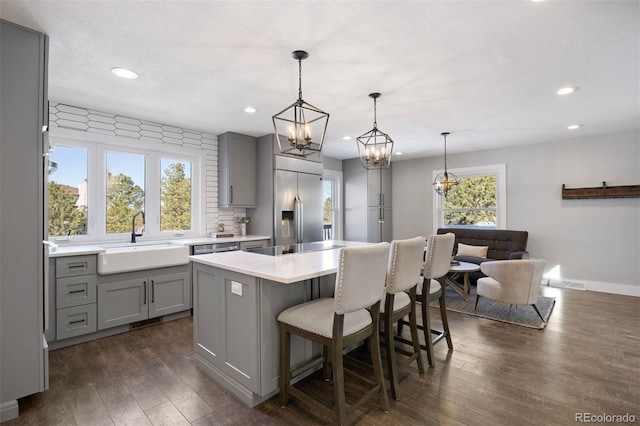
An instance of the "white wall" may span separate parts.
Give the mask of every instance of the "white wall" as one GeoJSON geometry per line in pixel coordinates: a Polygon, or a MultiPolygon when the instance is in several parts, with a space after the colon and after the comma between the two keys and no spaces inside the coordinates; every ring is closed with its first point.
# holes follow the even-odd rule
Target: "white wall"
{"type": "MultiPolygon", "coordinates": [[[[561,198],[562,183],[568,188],[600,186],[603,180],[609,185],[640,185],[640,135],[634,132],[599,137],[448,155],[448,165],[450,169],[495,164],[506,164],[507,176],[507,229],[524,230],[529,231],[528,250],[532,257],[546,259],[546,272],[559,265],[562,278],[566,281],[583,281],[589,290],[640,296],[640,198],[565,200],[561,198]]],[[[393,170],[393,238],[405,238],[433,233],[434,229],[432,206],[432,171],[443,168],[443,157],[436,157],[394,162],[393,170]]]]}

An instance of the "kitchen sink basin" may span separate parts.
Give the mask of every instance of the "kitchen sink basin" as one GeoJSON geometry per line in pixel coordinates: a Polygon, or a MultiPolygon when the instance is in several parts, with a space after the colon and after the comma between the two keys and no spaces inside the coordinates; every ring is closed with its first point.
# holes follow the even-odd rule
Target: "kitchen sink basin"
{"type": "Polygon", "coordinates": [[[188,263],[189,250],[188,246],[183,246],[166,243],[161,244],[143,245],[136,245],[132,244],[128,246],[115,247],[103,246],[105,252],[98,254],[98,274],[104,275],[171,266],[184,265],[188,263]]]}

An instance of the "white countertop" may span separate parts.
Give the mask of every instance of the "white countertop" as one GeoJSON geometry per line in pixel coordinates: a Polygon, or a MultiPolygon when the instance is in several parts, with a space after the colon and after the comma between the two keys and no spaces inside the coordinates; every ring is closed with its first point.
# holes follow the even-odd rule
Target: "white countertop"
{"type": "MultiPolygon", "coordinates": [[[[308,252],[273,256],[247,252],[237,251],[190,256],[190,260],[197,263],[283,283],[292,283],[331,274],[337,272],[339,248],[308,252]]],[[[323,241],[326,245],[339,245],[351,247],[367,245],[371,243],[356,242],[337,240],[323,241]]]]}
{"type": "MultiPolygon", "coordinates": [[[[50,247],[49,254],[49,258],[105,253],[105,247],[130,246],[135,248],[135,244],[128,243],[124,242],[111,242],[99,243],[88,245],[71,244],[66,242],[57,242],[57,247],[53,251],[50,247]]],[[[159,244],[166,243],[189,246],[204,244],[210,244],[236,242],[254,241],[263,240],[270,240],[270,236],[252,235],[238,236],[222,238],[215,238],[206,236],[200,237],[178,239],[162,240],[147,240],[140,238],[138,239],[139,245],[159,244]]]]}

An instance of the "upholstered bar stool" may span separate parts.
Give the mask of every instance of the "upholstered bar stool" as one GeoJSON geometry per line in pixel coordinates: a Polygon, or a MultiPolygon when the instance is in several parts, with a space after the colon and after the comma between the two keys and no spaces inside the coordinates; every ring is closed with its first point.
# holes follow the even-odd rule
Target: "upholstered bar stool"
{"type": "MultiPolygon", "coordinates": [[[[425,344],[420,346],[427,352],[429,367],[434,367],[433,345],[446,338],[449,349],[453,349],[446,311],[444,288],[446,277],[450,267],[455,237],[454,233],[448,233],[443,235],[432,235],[428,237],[424,255],[423,280],[417,285],[417,301],[421,304],[422,324],[417,327],[423,331],[425,344]],[[432,329],[429,311],[429,303],[438,299],[443,326],[443,330],[432,329]],[[437,336],[432,339],[432,335],[437,336]]],[[[397,338],[398,340],[409,343],[407,339],[397,338]]],[[[409,324],[403,320],[398,324],[409,324]]]]}
{"type": "MultiPolygon", "coordinates": [[[[390,243],[381,243],[359,247],[349,247],[340,249],[340,255],[333,298],[321,298],[289,308],[279,314],[278,319],[280,327],[280,400],[282,407],[288,405],[289,395],[299,399],[321,412],[337,419],[338,424],[345,424],[349,413],[359,407],[370,398],[379,394],[381,407],[386,413],[389,409],[388,397],[385,390],[381,359],[379,332],[379,318],[380,302],[384,294],[390,243]],[[331,355],[334,395],[334,411],[325,405],[291,385],[292,376],[291,367],[291,350],[290,345],[291,333],[324,345],[325,365],[327,353],[331,355]],[[348,375],[359,379],[369,385],[370,389],[356,402],[348,406],[345,399],[344,382],[344,373],[351,373],[343,367],[343,350],[369,338],[371,355],[375,379],[370,380],[354,373],[348,375]]],[[[298,375],[306,371],[298,368],[298,375]]]]}
{"type": "Polygon", "coordinates": [[[424,370],[418,333],[416,315],[416,286],[421,279],[420,274],[423,264],[424,244],[425,238],[421,236],[410,239],[392,241],[387,272],[385,301],[382,307],[380,318],[382,329],[392,396],[395,400],[399,400],[399,385],[398,378],[400,371],[415,361],[417,364],[419,373],[424,375],[424,370]],[[395,346],[395,342],[393,330],[393,325],[408,314],[413,352],[395,346]],[[396,351],[409,357],[398,364],[395,355],[396,351]]]}

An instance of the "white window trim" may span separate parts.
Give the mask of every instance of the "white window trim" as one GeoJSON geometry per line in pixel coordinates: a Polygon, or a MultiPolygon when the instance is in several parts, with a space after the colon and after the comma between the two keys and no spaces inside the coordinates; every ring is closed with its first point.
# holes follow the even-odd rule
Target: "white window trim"
{"type": "Polygon", "coordinates": [[[106,234],[106,211],[100,207],[104,205],[106,186],[104,179],[106,174],[106,151],[113,151],[147,156],[148,160],[145,172],[145,231],[143,237],[138,237],[138,241],[187,236],[198,236],[204,233],[203,197],[205,180],[205,152],[166,144],[159,145],[158,148],[147,145],[140,147],[141,142],[131,138],[75,131],[67,129],[52,128],[50,139],[53,149],[58,145],[83,148],[88,150],[88,167],[87,178],[90,183],[88,198],[88,212],[87,223],[88,235],[56,237],[50,237],[55,241],[66,241],[78,243],[129,241],[130,233],[106,234]],[[160,173],[159,166],[161,157],[191,162],[192,190],[192,229],[188,231],[160,231],[160,194],[148,197],[149,192],[160,188],[160,173]],[[154,174],[158,176],[158,186],[150,188],[147,179],[154,174]]]}
{"type": "MultiPolygon", "coordinates": [[[[489,165],[473,167],[452,169],[447,170],[460,178],[465,178],[479,176],[496,175],[497,195],[496,217],[497,221],[496,225],[496,229],[507,229],[507,202],[506,179],[506,164],[498,164],[494,165],[489,165]]],[[[444,227],[443,197],[433,190],[433,219],[434,233],[440,228],[444,227]]],[[[445,170],[434,170],[432,174],[432,183],[438,174],[442,174],[445,170]]]]}
{"type": "Polygon", "coordinates": [[[343,240],[343,222],[342,199],[343,172],[329,169],[325,169],[323,172],[323,177],[334,180],[335,181],[334,190],[334,198],[335,204],[332,209],[334,213],[335,226],[332,230],[332,240],[343,240]]]}

